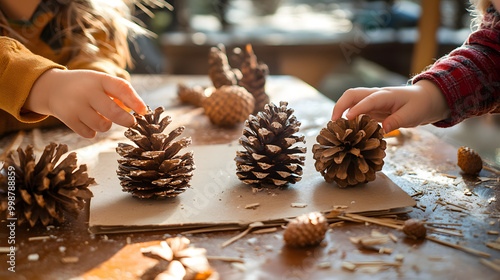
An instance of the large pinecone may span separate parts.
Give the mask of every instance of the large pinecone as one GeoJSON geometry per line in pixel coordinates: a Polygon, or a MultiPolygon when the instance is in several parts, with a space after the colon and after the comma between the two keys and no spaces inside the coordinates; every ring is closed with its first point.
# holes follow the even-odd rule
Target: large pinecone
{"type": "Polygon", "coordinates": [[[382,139],[383,133],[381,126],[367,115],[360,115],[356,119],[348,120],[341,118],[336,121],[330,121],[325,129],[323,128],[317,138],[318,144],[313,145],[313,151],[316,170],[320,172],[328,183],[335,181],[339,187],[344,187],[375,180],[376,176],[375,172],[381,170],[384,163],[383,159],[385,156],[386,142],[382,139]]]}
{"type": "Polygon", "coordinates": [[[237,85],[238,81],[241,77],[241,73],[239,69],[232,69],[229,64],[225,49],[223,45],[219,45],[218,47],[213,47],[210,49],[208,61],[209,67],[209,76],[215,88],[218,88],[225,85],[237,85]]]}
{"type": "Polygon", "coordinates": [[[266,64],[258,62],[256,57],[250,44],[248,44],[245,49],[245,50],[241,55],[241,64],[240,68],[242,75],[239,85],[242,86],[250,92],[254,96],[255,100],[255,108],[253,113],[256,114],[263,109],[265,105],[269,103],[270,100],[268,95],[265,93],[266,78],[269,72],[268,66],[266,64]]]}
{"type": "Polygon", "coordinates": [[[295,144],[299,142],[305,143],[305,135],[294,135],[299,131],[300,123],[292,114],[294,110],[287,107],[288,102],[281,102],[279,107],[271,103],[265,106],[264,110],[259,112],[257,116],[251,115],[245,123],[243,135],[239,140],[240,144],[245,148],[245,151],[238,151],[235,159],[237,168],[237,175],[241,181],[247,184],[269,184],[280,186],[290,183],[294,184],[301,179],[305,156],[301,155],[306,152],[306,147],[296,147],[295,144]]]}
{"type": "Polygon", "coordinates": [[[68,150],[67,145],[52,143],[45,147],[44,151],[37,163],[35,163],[35,156],[32,145],[28,145],[26,149],[17,148],[17,160],[14,159],[14,151],[10,152],[0,172],[0,215],[1,219],[9,217],[16,218],[19,225],[28,222],[32,228],[38,221],[45,226],[52,224],[56,221],[60,223],[64,221],[64,213],[68,213],[74,216],[78,215],[80,210],[84,207],[85,200],[92,197],[92,193],[87,187],[96,182],[87,175],[87,165],[77,166],[77,155],[73,152],[69,154],[63,160],[59,161],[68,150]],[[14,208],[9,208],[9,201],[14,198],[14,208]]]}
{"type": "Polygon", "coordinates": [[[208,97],[204,101],[203,106],[205,110],[205,113],[213,124],[223,127],[230,127],[242,122],[245,121],[252,112],[254,108],[254,98],[245,88],[233,85],[234,86],[223,86],[217,89],[208,97]]]}
{"type": "Polygon", "coordinates": [[[167,135],[163,133],[164,129],[171,123],[171,119],[168,115],[160,120],[160,116],[164,110],[162,106],[153,111],[149,110],[144,116],[134,114],[137,121],[136,125],[130,128],[125,132],[125,136],[136,144],[138,147],[124,143],[119,143],[116,152],[124,158],[118,160],[119,168],[117,171],[123,190],[131,193],[135,196],[141,198],[157,198],[174,197],[185,191],[193,174],[195,167],[193,157],[193,153],[189,152],[183,155],[176,155],[181,149],[191,144],[191,138],[187,137],[177,141],[172,141],[184,131],[184,126],[176,128],[167,135]]]}
{"type": "Polygon", "coordinates": [[[302,215],[297,217],[293,220],[289,222],[287,226],[283,235],[284,242],[289,246],[294,247],[304,247],[318,245],[324,239],[328,226],[327,220],[321,213],[317,212],[311,212],[311,213],[302,215]]]}

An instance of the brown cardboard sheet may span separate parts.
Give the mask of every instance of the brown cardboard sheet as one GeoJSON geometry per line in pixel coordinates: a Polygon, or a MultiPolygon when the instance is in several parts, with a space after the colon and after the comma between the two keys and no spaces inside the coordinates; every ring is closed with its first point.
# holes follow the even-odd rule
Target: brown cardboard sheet
{"type": "Polygon", "coordinates": [[[415,205],[415,201],[384,174],[379,171],[375,181],[353,187],[341,189],[335,184],[326,183],[320,173],[315,170],[311,149],[316,139],[310,138],[307,142],[307,153],[302,180],[285,188],[268,188],[258,191],[243,183],[237,178],[234,158],[237,150],[244,149],[237,143],[200,146],[192,146],[180,151],[183,153],[192,150],[194,154],[196,169],[189,188],[178,197],[161,200],[140,200],[122,191],[116,172],[118,155],[113,151],[100,153],[97,168],[91,171],[98,184],[92,187],[94,196],[91,200],[90,207],[89,230],[94,233],[129,232],[174,229],[186,230],[196,228],[219,226],[245,226],[253,222],[276,222],[314,211],[328,212],[336,206],[347,206],[345,212],[351,213],[389,211],[415,205]],[[260,205],[254,209],[247,209],[245,206],[256,203],[260,205]],[[306,207],[292,207],[292,203],[298,205],[306,207]]]}

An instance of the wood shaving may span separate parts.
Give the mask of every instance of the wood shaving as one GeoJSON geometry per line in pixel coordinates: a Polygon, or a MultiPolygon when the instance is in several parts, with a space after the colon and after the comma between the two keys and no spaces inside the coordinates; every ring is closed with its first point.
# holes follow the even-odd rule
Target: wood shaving
{"type": "Polygon", "coordinates": [[[247,204],[245,207],[245,209],[255,209],[260,206],[260,203],[250,203],[252,204],[247,204]]]}
{"type": "Polygon", "coordinates": [[[500,232],[496,231],[491,230],[487,232],[487,234],[492,235],[498,235],[499,233],[500,232]]]}
{"type": "Polygon", "coordinates": [[[331,268],[332,264],[329,262],[320,262],[322,263],[318,263],[317,267],[320,269],[326,269],[331,268]]]}
{"type": "Polygon", "coordinates": [[[291,207],[294,208],[304,208],[308,206],[308,204],[306,203],[291,203],[291,207]]]}
{"type": "Polygon", "coordinates": [[[61,262],[64,263],[77,263],[79,261],[79,257],[74,256],[70,257],[72,256],[68,257],[65,257],[61,258],[61,262]]]}

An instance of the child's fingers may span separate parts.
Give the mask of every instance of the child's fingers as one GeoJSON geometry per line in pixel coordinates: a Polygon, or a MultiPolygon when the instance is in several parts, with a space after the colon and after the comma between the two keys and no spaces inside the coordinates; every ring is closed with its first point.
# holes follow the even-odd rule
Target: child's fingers
{"type": "Polygon", "coordinates": [[[90,107],[85,107],[79,114],[80,120],[91,129],[98,132],[104,132],[108,131],[111,127],[113,123],[109,120],[105,118],[94,110],[94,109],[90,107]]]}
{"type": "Polygon", "coordinates": [[[97,133],[78,119],[76,117],[75,119],[68,121],[63,121],[69,128],[75,132],[83,137],[87,138],[91,138],[95,137],[96,134],[97,133]]]}
{"type": "Polygon", "coordinates": [[[378,91],[378,88],[353,88],[355,89],[350,89],[344,92],[344,94],[339,98],[334,107],[332,114],[332,120],[336,120],[341,117],[344,112],[348,109],[354,106],[368,96],[374,92],[378,91]]]}
{"type": "Polygon", "coordinates": [[[133,88],[130,83],[122,79],[106,75],[102,81],[102,85],[104,90],[108,95],[121,101],[124,105],[133,110],[139,114],[144,114],[148,111],[146,105],[133,88]]]}
{"type": "Polygon", "coordinates": [[[135,123],[135,118],[119,106],[110,98],[105,94],[99,94],[90,100],[90,106],[97,112],[105,118],[119,125],[126,127],[132,127],[135,123]]]}
{"type": "Polygon", "coordinates": [[[386,112],[390,113],[394,103],[393,99],[389,98],[388,92],[383,90],[378,91],[373,93],[367,96],[355,104],[349,111],[346,115],[347,119],[351,119],[361,114],[367,114],[371,115],[370,112],[386,112]]]}

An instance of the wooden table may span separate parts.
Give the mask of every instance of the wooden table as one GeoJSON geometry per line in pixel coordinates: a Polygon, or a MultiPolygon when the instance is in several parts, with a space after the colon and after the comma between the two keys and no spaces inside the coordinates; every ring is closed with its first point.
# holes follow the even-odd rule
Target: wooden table
{"type": "MultiPolygon", "coordinates": [[[[332,227],[321,246],[305,249],[293,249],[283,246],[282,229],[266,234],[250,234],[223,249],[221,244],[240,232],[232,231],[186,235],[196,247],[206,248],[209,256],[243,258],[244,264],[234,264],[213,259],[210,263],[223,279],[349,279],[353,277],[357,279],[499,279],[500,273],[479,262],[481,257],[426,240],[416,241],[409,239],[400,231],[378,225],[346,222],[342,225],[332,227]],[[349,237],[369,234],[373,230],[393,234],[398,240],[384,246],[394,249],[392,254],[383,254],[358,247],[350,242],[349,237]],[[400,266],[351,271],[341,268],[342,262],[382,261],[394,262],[397,254],[405,257],[400,266]]],[[[500,252],[485,246],[485,242],[494,242],[499,236],[493,233],[499,230],[499,175],[483,169],[480,175],[485,181],[463,176],[456,164],[456,148],[443,142],[425,129],[403,129],[401,136],[387,139],[388,145],[383,172],[418,202],[411,213],[397,217],[398,219],[417,218],[432,222],[461,224],[455,228],[462,232],[463,237],[432,233],[436,238],[476,249],[491,254],[490,262],[500,258],[500,252]]],[[[24,226],[16,227],[15,273],[8,271],[8,257],[4,252],[0,256],[0,279],[152,279],[158,272],[157,261],[141,254],[140,249],[181,233],[169,231],[105,235],[92,235],[87,232],[88,214],[87,208],[77,219],[69,217],[64,224],[53,227],[39,227],[31,229],[24,226]]],[[[239,138],[242,126],[232,129],[223,129],[212,126],[203,114],[202,109],[180,104],[176,98],[176,83],[181,81],[191,85],[209,85],[208,78],[204,76],[135,76],[132,83],[151,107],[163,105],[174,120],[174,125],[186,125],[186,134],[192,135],[194,144],[226,143],[239,138]]],[[[287,100],[302,124],[301,132],[307,135],[316,135],[329,119],[334,103],[300,80],[289,76],[273,76],[268,79],[267,90],[273,102],[287,100]]],[[[26,132],[22,145],[34,142],[38,149],[55,140],[69,145],[70,150],[77,150],[80,163],[85,163],[94,168],[92,160],[102,147],[108,147],[123,139],[123,127],[113,127],[109,132],[100,134],[93,140],[84,139],[64,128],[26,132]]],[[[6,224],[1,223],[1,246],[6,246],[7,235],[6,224]]],[[[0,138],[2,152],[15,135],[0,138]]]]}

